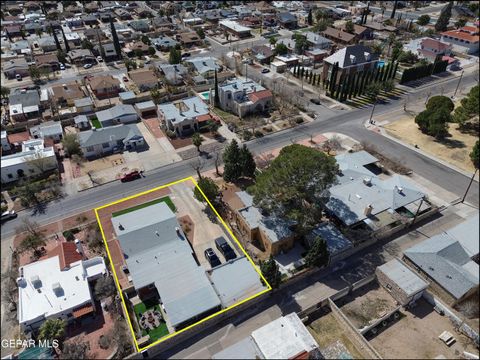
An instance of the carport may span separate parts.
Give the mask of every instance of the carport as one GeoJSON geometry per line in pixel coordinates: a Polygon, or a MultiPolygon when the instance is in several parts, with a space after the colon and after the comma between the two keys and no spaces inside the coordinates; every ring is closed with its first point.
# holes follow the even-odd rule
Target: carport
{"type": "Polygon", "coordinates": [[[142,102],[135,104],[135,108],[142,118],[151,117],[156,117],[157,115],[157,108],[154,102],[150,100],[149,101],[143,102],[142,102]]]}

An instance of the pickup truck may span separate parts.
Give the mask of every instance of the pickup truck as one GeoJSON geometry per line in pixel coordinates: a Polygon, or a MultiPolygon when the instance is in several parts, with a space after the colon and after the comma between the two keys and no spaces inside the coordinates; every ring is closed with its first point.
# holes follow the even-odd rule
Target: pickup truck
{"type": "Polygon", "coordinates": [[[128,182],[142,177],[139,171],[131,171],[131,172],[123,174],[120,179],[122,183],[123,182],[128,182]]]}

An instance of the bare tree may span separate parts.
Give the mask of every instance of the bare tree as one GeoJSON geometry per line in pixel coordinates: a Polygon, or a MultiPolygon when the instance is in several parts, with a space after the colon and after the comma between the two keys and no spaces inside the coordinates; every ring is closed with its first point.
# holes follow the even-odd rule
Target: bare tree
{"type": "Polygon", "coordinates": [[[44,153],[37,152],[36,154],[29,156],[26,157],[27,162],[29,166],[33,167],[41,173],[43,173],[48,170],[52,168],[52,162],[51,158],[45,156],[44,153]]]}
{"type": "Polygon", "coordinates": [[[202,178],[200,170],[201,171],[205,165],[205,161],[199,156],[197,156],[196,160],[192,161],[190,164],[192,167],[197,173],[199,179],[201,179],[202,178]]]}
{"type": "Polygon", "coordinates": [[[329,156],[330,154],[330,152],[340,150],[342,147],[341,139],[338,136],[334,135],[329,139],[324,142],[322,147],[324,151],[326,151],[329,156]]]}
{"type": "Polygon", "coordinates": [[[221,175],[219,171],[219,165],[221,162],[221,152],[222,148],[220,146],[216,146],[214,149],[214,154],[215,158],[214,162],[215,164],[216,174],[217,176],[221,176],[221,175]]]}

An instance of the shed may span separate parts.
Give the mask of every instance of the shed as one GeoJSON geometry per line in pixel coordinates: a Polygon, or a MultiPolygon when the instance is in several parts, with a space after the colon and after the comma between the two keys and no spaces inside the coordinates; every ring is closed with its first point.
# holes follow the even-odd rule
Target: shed
{"type": "Polygon", "coordinates": [[[157,107],[153,101],[149,99],[149,101],[142,102],[135,104],[135,107],[141,117],[157,116],[157,107]]]}

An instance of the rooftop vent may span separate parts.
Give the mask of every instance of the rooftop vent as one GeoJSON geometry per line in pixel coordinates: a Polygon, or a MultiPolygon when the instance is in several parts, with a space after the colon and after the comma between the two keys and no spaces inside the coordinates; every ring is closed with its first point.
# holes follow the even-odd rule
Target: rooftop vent
{"type": "Polygon", "coordinates": [[[158,236],[160,236],[158,231],[155,231],[155,234],[158,236]]]}
{"type": "Polygon", "coordinates": [[[350,55],[350,60],[352,64],[356,64],[356,56],[352,55],[350,55]]]}
{"type": "Polygon", "coordinates": [[[371,54],[368,52],[364,52],[364,54],[366,61],[370,61],[371,59],[371,54]]]}
{"type": "Polygon", "coordinates": [[[122,224],[119,224],[119,230],[123,230],[121,231],[125,230],[125,229],[122,224]]]}
{"type": "Polygon", "coordinates": [[[371,186],[372,184],[371,180],[373,179],[370,178],[364,178],[363,181],[364,184],[368,186],[371,186]]]}
{"type": "Polygon", "coordinates": [[[35,289],[41,288],[42,287],[42,283],[38,275],[33,275],[30,279],[35,289]]]}
{"type": "Polygon", "coordinates": [[[361,195],[357,194],[354,195],[359,199],[362,199],[361,195]]]}
{"type": "Polygon", "coordinates": [[[60,294],[63,290],[60,284],[60,283],[56,282],[58,283],[53,283],[52,285],[52,289],[56,294],[60,294]]]}
{"type": "Polygon", "coordinates": [[[364,215],[366,216],[370,216],[372,212],[373,208],[373,207],[370,203],[369,205],[365,207],[364,211],[364,215]]]}

